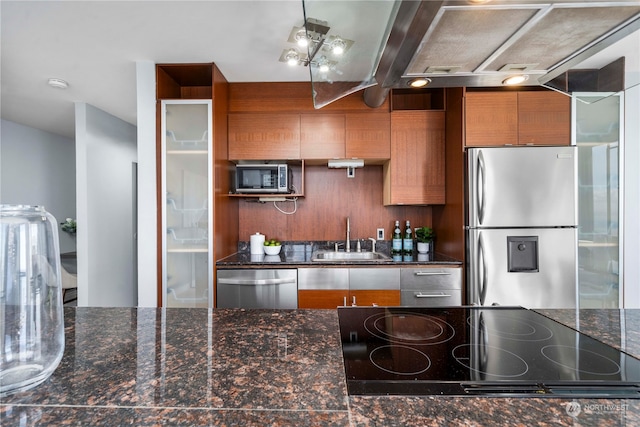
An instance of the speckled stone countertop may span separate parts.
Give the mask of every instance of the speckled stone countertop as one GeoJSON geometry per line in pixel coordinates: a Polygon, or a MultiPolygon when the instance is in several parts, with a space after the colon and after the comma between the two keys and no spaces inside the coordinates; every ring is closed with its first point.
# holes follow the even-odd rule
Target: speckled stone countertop
{"type": "Polygon", "coordinates": [[[624,352],[640,359],[640,310],[600,309],[566,310],[541,310],[536,311],[561,323],[599,340],[624,352]]]}
{"type": "MultiPolygon", "coordinates": [[[[392,258],[388,261],[367,261],[339,260],[318,262],[312,260],[312,253],[317,250],[333,250],[334,241],[323,242],[312,242],[284,242],[279,255],[251,255],[248,242],[239,242],[238,252],[216,261],[217,268],[291,268],[315,266],[320,267],[359,265],[365,265],[369,267],[394,267],[426,265],[440,265],[461,266],[461,261],[452,258],[438,253],[431,254],[419,254],[415,252],[410,255],[391,257],[387,242],[379,241],[375,250],[392,258]]],[[[362,243],[362,251],[371,252],[371,243],[367,241],[362,243]]],[[[356,246],[352,243],[352,252],[356,251],[356,246]]]]}
{"type": "MultiPolygon", "coordinates": [[[[599,426],[640,425],[640,400],[576,399],[581,411],[573,416],[566,411],[571,399],[545,398],[421,397],[392,396],[368,397],[347,395],[340,345],[337,312],[332,310],[235,310],[124,308],[85,308],[65,307],[66,348],[61,364],[49,379],[34,389],[3,398],[0,402],[0,426],[63,425],[112,426],[118,425],[155,426],[383,426],[520,425],[599,426]]],[[[627,323],[622,330],[640,319],[640,310],[621,313],[627,323]]],[[[626,348],[638,348],[637,335],[626,335],[626,348]]],[[[592,334],[599,332],[597,316],[586,316],[594,319],[592,334]]],[[[552,310],[545,315],[563,317],[566,313],[552,310]]],[[[581,321],[581,328],[588,328],[586,318],[581,321]]],[[[614,326],[605,328],[615,335],[614,326]]]]}

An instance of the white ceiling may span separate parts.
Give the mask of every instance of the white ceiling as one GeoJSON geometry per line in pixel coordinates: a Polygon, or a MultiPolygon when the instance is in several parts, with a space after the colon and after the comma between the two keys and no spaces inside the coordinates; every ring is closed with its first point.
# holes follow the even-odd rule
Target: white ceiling
{"type": "MultiPolygon", "coordinates": [[[[136,124],[135,61],[150,61],[156,63],[216,63],[229,82],[310,81],[308,67],[289,67],[278,60],[293,26],[300,26],[304,22],[302,0],[166,1],[54,1],[13,1],[1,0],[0,4],[1,32],[1,115],[4,119],[72,138],[74,134],[74,102],[86,102],[132,124],[136,124]],[[69,88],[65,90],[50,88],[46,82],[51,76],[69,81],[69,88]]],[[[625,54],[639,71],[640,31],[582,64],[580,68],[598,68],[625,54]]],[[[366,15],[357,17],[366,21],[366,15]]]]}
{"type": "Polygon", "coordinates": [[[69,137],[74,135],[74,101],[86,102],[130,123],[136,124],[136,98],[135,75],[136,61],[151,61],[155,63],[215,63],[230,82],[277,81],[310,81],[307,67],[290,67],[278,61],[292,27],[303,25],[302,0],[254,1],[4,1],[0,2],[2,44],[1,48],[2,118],[69,137]],[[51,88],[46,83],[49,77],[62,78],[70,84],[65,91],[51,88]]]}

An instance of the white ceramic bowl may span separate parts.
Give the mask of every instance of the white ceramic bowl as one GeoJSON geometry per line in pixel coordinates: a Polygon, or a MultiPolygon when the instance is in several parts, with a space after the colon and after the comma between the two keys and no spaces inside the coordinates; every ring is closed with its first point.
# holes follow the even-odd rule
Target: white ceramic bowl
{"type": "Polygon", "coordinates": [[[266,255],[278,255],[280,252],[282,245],[277,245],[279,246],[263,246],[266,255]]]}

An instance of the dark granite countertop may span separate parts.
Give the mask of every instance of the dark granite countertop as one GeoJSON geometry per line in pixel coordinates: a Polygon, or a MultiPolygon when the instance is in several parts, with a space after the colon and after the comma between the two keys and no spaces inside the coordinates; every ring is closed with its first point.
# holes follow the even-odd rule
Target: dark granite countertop
{"type": "MultiPolygon", "coordinates": [[[[441,265],[460,266],[462,262],[438,253],[432,254],[419,254],[415,252],[411,255],[407,255],[400,257],[393,257],[391,261],[367,261],[359,262],[351,260],[347,261],[343,260],[317,262],[311,260],[313,252],[317,250],[333,250],[333,242],[284,242],[279,255],[251,255],[248,242],[239,242],[239,251],[216,262],[217,268],[293,268],[313,266],[317,267],[363,265],[371,267],[407,266],[408,267],[422,265],[441,265]]],[[[391,257],[386,242],[380,242],[376,251],[391,257]]],[[[370,243],[363,243],[363,251],[371,251],[370,243]]]]}
{"type": "MultiPolygon", "coordinates": [[[[347,395],[340,346],[337,314],[335,310],[237,310],[65,307],[66,351],[60,365],[49,379],[34,389],[3,398],[0,402],[0,426],[81,425],[265,426],[356,426],[545,425],[567,426],[582,425],[640,425],[640,400],[576,399],[582,411],[573,417],[566,412],[571,399],[547,398],[419,397],[393,396],[368,397],[347,395]]],[[[640,320],[640,310],[618,311],[621,322],[616,327],[614,314],[587,313],[579,316],[581,330],[596,335],[600,332],[625,338],[625,347],[639,357],[637,327],[630,335],[627,330],[640,320]],[[603,317],[611,324],[601,325],[603,317]]],[[[561,310],[548,310],[543,314],[560,319],[571,316],[561,310]]]]}
{"type": "Polygon", "coordinates": [[[628,354],[640,359],[640,310],[604,309],[585,309],[581,310],[555,309],[544,310],[536,309],[536,311],[561,323],[599,340],[628,354]]]}

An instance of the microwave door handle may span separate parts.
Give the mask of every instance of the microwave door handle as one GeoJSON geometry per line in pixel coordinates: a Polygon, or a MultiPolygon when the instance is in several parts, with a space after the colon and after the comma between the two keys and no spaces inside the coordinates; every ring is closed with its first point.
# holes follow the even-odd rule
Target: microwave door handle
{"type": "Polygon", "coordinates": [[[485,207],[486,190],[485,177],[485,163],[483,153],[481,149],[478,153],[477,162],[476,175],[477,197],[477,202],[478,224],[482,225],[484,219],[485,207]]]}

